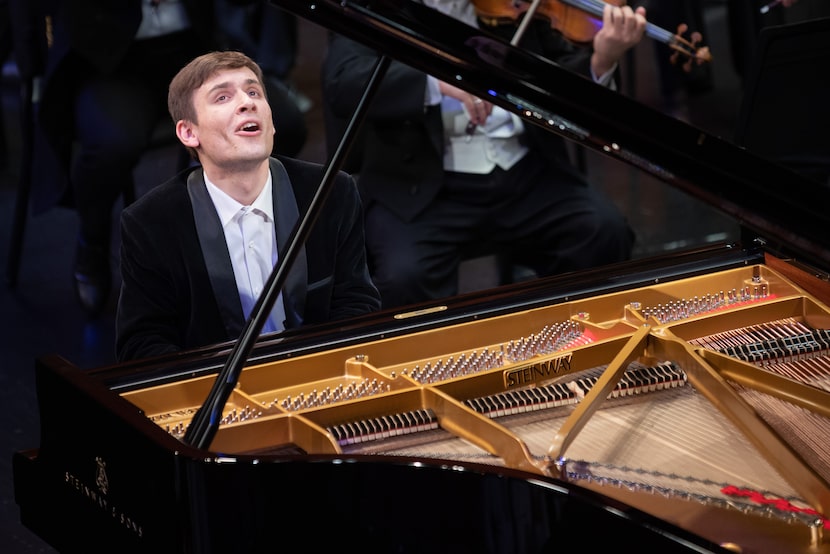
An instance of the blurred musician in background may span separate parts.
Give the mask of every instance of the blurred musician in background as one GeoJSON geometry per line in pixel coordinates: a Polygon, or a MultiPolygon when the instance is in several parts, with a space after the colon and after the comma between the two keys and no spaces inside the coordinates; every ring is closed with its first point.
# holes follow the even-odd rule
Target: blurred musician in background
{"type": "MultiPolygon", "coordinates": [[[[673,51],[670,46],[655,39],[652,43],[654,64],[657,70],[659,99],[658,109],[671,116],[688,122],[690,118],[688,107],[688,99],[713,91],[714,84],[711,63],[679,63],[672,57],[673,51]]],[[[705,0],[675,0],[668,2],[661,0],[646,0],[642,3],[646,8],[651,23],[670,32],[675,32],[687,38],[697,31],[703,37],[708,37],[704,5],[705,0]],[[679,25],[686,25],[686,32],[680,33],[679,25]]],[[[636,97],[637,83],[628,82],[625,89],[628,94],[636,97]]]]}
{"type": "Polygon", "coordinates": [[[743,78],[754,61],[759,42],[759,33],[765,28],[830,17],[830,3],[826,0],[728,0],[728,22],[733,60],[736,72],[743,78]]]}
{"type": "MultiPolygon", "coordinates": [[[[369,265],[385,308],[456,295],[459,266],[466,250],[489,243],[541,277],[629,259],[635,237],[617,207],[590,185],[571,159],[562,138],[534,126],[525,126],[518,117],[493,104],[403,64],[393,61],[375,96],[363,127],[357,164],[358,184],[364,199],[369,265]]],[[[645,9],[605,5],[602,25],[589,48],[574,45],[544,19],[532,22],[519,45],[538,52],[600,84],[614,87],[614,73],[622,56],[642,39],[646,24],[645,9]]],[[[323,66],[323,97],[334,118],[347,118],[356,106],[379,53],[341,36],[333,36],[323,66]]],[[[482,24],[468,0],[424,0],[429,6],[476,27],[482,24]]],[[[489,28],[509,40],[517,26],[510,22],[489,28]]]]}
{"type": "MultiPolygon", "coordinates": [[[[122,284],[116,323],[117,358],[122,361],[238,339],[300,217],[304,216],[323,179],[325,167],[284,157],[271,157],[275,131],[261,68],[246,55],[230,51],[208,53],[193,60],[174,77],[169,87],[168,106],[179,139],[201,165],[186,170],[141,197],[121,213],[121,262],[122,284]]],[[[353,180],[341,171],[304,246],[291,265],[289,274],[262,331],[268,332],[357,315],[378,309],[381,303],[367,268],[360,198],[353,180]]]]}
{"type": "Polygon", "coordinates": [[[749,65],[753,60],[758,43],[758,36],[762,28],[767,26],[785,24],[785,9],[795,4],[798,0],[727,0],[728,20],[732,57],[735,70],[739,77],[744,78],[749,65]]]}

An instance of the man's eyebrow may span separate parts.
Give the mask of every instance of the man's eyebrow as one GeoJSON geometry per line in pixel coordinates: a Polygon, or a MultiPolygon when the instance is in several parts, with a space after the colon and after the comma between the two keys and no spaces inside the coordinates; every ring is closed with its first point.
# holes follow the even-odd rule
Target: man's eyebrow
{"type": "Polygon", "coordinates": [[[227,81],[223,81],[225,82],[218,83],[207,90],[209,94],[222,89],[228,88],[231,84],[227,81]]]}
{"type": "MultiPolygon", "coordinates": [[[[225,89],[231,87],[231,81],[225,81],[224,82],[218,83],[209,89],[208,92],[209,94],[215,91],[225,89]]],[[[262,86],[258,79],[254,78],[249,78],[245,80],[245,85],[249,85],[253,84],[255,85],[262,86]]]]}

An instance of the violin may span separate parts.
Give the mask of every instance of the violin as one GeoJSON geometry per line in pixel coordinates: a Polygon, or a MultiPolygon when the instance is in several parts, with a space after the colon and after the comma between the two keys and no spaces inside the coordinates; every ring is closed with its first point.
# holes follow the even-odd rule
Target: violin
{"type": "MultiPolygon", "coordinates": [[[[624,0],[473,0],[474,7],[479,17],[484,21],[490,23],[498,23],[507,20],[516,21],[523,16],[521,23],[511,43],[516,46],[527,25],[537,12],[550,21],[552,27],[561,32],[567,39],[577,43],[590,43],[601,26],[604,7],[606,3],[621,6],[625,4],[624,0]]],[[[672,62],[676,62],[681,56],[686,59],[685,69],[690,70],[693,61],[699,64],[711,61],[711,55],[708,47],[698,47],[703,38],[699,32],[692,33],[689,39],[682,37],[688,29],[687,24],[679,24],[677,33],[673,33],[647,22],[645,32],[646,36],[663,43],[672,49],[672,62]]]]}

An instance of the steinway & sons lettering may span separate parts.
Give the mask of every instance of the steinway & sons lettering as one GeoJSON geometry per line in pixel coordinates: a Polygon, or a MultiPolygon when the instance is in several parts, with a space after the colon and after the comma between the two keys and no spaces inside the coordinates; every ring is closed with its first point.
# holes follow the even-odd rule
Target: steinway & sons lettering
{"type": "Polygon", "coordinates": [[[519,386],[523,386],[534,383],[540,380],[544,380],[561,374],[570,372],[572,353],[559,357],[546,360],[541,362],[515,368],[505,371],[503,375],[505,388],[511,388],[519,386]]]}
{"type": "Polygon", "coordinates": [[[117,523],[138,536],[139,538],[143,537],[143,526],[115,506],[111,506],[105,494],[98,488],[87,485],[81,479],[66,471],[65,476],[65,483],[80,494],[96,504],[104,513],[108,513],[117,523]]]}

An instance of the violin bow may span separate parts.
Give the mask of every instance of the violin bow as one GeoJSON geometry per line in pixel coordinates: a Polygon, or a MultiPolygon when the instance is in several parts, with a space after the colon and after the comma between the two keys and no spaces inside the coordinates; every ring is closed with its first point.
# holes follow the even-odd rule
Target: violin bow
{"type": "Polygon", "coordinates": [[[512,38],[510,44],[513,46],[517,46],[524,34],[529,24],[532,20],[541,3],[542,0],[532,0],[530,5],[512,38]]]}

